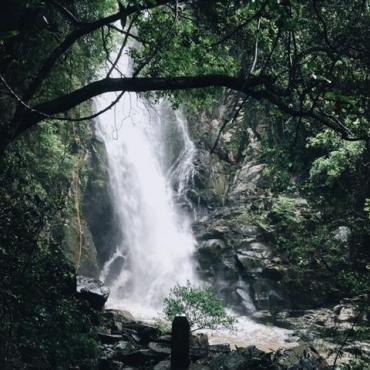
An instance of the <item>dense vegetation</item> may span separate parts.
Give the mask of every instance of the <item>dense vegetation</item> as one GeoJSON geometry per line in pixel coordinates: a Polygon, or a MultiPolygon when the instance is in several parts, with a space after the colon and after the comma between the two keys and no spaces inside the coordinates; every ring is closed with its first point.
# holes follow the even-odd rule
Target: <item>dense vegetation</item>
{"type": "Polygon", "coordinates": [[[79,193],[86,185],[86,159],[91,148],[92,132],[84,117],[93,114],[89,99],[105,91],[160,91],[167,94],[174,105],[184,104],[189,116],[195,117],[205,111],[210,117],[220,103],[228,102],[223,130],[239,125],[235,139],[229,148],[234,154],[232,158],[223,155],[218,142],[209,148],[236,168],[243,161],[247,128],[255,129],[262,119],[267,126],[267,133],[261,135],[262,147],[258,159],[267,164],[265,176],[269,179],[265,203],[250,216],[260,227],[265,227],[278,251],[290,262],[289,278],[293,290],[318,276],[325,281],[326,294],[333,299],[366,294],[369,284],[370,205],[369,76],[370,14],[368,0],[312,0],[304,2],[294,0],[166,1],[123,1],[121,6],[110,0],[57,1],[47,0],[7,0],[0,3],[0,203],[0,262],[2,277],[0,284],[0,362],[0,368],[14,368],[39,359],[53,368],[93,364],[97,351],[91,324],[95,314],[74,298],[75,271],[79,264],[79,244],[68,260],[62,247],[65,234],[63,226],[68,219],[79,217],[79,193]],[[107,60],[112,69],[117,68],[112,52],[118,43],[120,54],[131,37],[141,46],[130,50],[135,62],[134,78],[109,79],[110,73],[97,84],[99,67],[107,60]],[[340,242],[333,236],[340,225],[349,229],[346,241],[340,242]],[[123,33],[112,23],[119,20],[127,26],[123,33]],[[308,200],[308,205],[299,204],[300,197],[308,200]]]}

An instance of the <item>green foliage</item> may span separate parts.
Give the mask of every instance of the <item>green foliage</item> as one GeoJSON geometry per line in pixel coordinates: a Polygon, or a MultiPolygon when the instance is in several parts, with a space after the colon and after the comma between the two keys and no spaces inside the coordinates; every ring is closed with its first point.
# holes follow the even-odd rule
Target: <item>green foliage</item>
{"type": "MultiPolygon", "coordinates": [[[[0,331],[0,368],[5,369],[32,366],[39,368],[45,367],[59,369],[81,366],[93,368],[98,352],[92,321],[96,319],[90,309],[75,299],[75,271],[66,259],[63,247],[65,238],[63,227],[67,218],[75,218],[75,207],[71,187],[74,176],[79,166],[79,185],[83,188],[86,184],[86,169],[83,165],[91,139],[92,131],[88,125],[69,123],[65,125],[48,120],[36,129],[25,133],[21,138],[12,144],[0,159],[0,263],[2,270],[2,279],[0,283],[0,316],[2,323],[0,331]]],[[[19,24],[23,13],[25,18],[17,36],[0,42],[0,68],[9,83],[19,93],[23,91],[26,85],[36,74],[47,56],[73,28],[51,3],[40,1],[6,1],[12,11],[12,17],[7,20],[5,13],[0,15],[1,24],[12,22],[19,24]],[[44,17],[48,23],[43,22],[44,17]]],[[[54,97],[81,86],[95,78],[98,65],[103,61],[105,55],[100,34],[96,33],[80,40],[54,68],[52,74],[34,98],[33,103],[54,97]],[[81,62],[88,55],[89,63],[81,62]]],[[[98,18],[116,6],[116,1],[69,1],[67,7],[84,20],[98,18]]],[[[13,108],[10,99],[1,99],[0,129],[6,123],[13,108]]],[[[75,117],[91,114],[91,105],[85,104],[69,114],[75,117]]]]}
{"type": "Polygon", "coordinates": [[[296,203],[296,199],[282,195],[279,195],[277,199],[274,200],[272,204],[271,213],[273,217],[279,219],[281,224],[287,226],[293,224],[299,223],[301,220],[301,216],[297,210],[296,203]]]}
{"type": "MultiPolygon", "coordinates": [[[[78,160],[85,153],[91,134],[87,126],[81,126],[76,130],[49,122],[15,143],[0,161],[1,175],[0,201],[2,205],[0,212],[0,263],[2,267],[2,279],[0,283],[0,296],[3,303],[0,308],[0,315],[3,325],[0,331],[0,355],[2,368],[12,368],[17,363],[47,365],[56,369],[64,369],[74,364],[91,364],[96,360],[97,348],[91,322],[93,314],[89,309],[75,300],[75,272],[66,260],[65,251],[61,248],[64,235],[57,232],[58,226],[65,222],[65,217],[73,215],[73,205],[69,192],[73,174],[78,160]],[[76,139],[80,148],[76,151],[76,139]]],[[[86,181],[81,174],[81,186],[86,181]]]]}
{"type": "Polygon", "coordinates": [[[216,295],[212,288],[208,287],[198,287],[192,286],[189,281],[186,286],[177,285],[171,290],[170,295],[164,300],[164,313],[166,318],[171,321],[173,320],[175,316],[184,315],[188,318],[192,331],[203,329],[215,329],[224,327],[229,328],[235,323],[236,318],[226,313],[223,303],[216,295]]]}
{"type": "Polygon", "coordinates": [[[365,144],[362,142],[347,142],[341,139],[332,131],[328,130],[324,130],[308,140],[307,147],[310,148],[320,149],[328,153],[315,159],[310,170],[310,180],[315,184],[331,186],[344,175],[354,175],[357,169],[357,167],[363,156],[365,149],[365,144]]]}
{"type": "Polygon", "coordinates": [[[16,36],[20,33],[19,32],[14,30],[12,31],[0,32],[0,44],[3,41],[16,36]]]}

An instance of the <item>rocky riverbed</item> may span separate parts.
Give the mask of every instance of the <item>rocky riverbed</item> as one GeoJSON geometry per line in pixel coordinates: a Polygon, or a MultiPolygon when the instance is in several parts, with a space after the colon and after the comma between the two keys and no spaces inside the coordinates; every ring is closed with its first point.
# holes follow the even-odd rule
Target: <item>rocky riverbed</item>
{"type": "MultiPolygon", "coordinates": [[[[221,369],[230,370],[253,369],[306,369],[329,369],[334,364],[348,363],[358,357],[370,360],[370,347],[367,339],[351,341],[349,333],[364,329],[368,319],[367,313],[359,310],[356,300],[347,299],[332,308],[309,310],[282,311],[273,317],[269,311],[259,310],[249,317],[240,317],[234,330],[207,331],[192,335],[191,357],[192,361],[191,369],[221,369]],[[338,334],[344,334],[345,342],[338,341],[338,334]]],[[[99,313],[100,321],[97,332],[101,351],[99,362],[99,370],[124,369],[168,369],[171,351],[171,337],[168,323],[152,323],[136,320],[132,314],[127,311],[114,309],[105,309],[99,313]]],[[[81,277],[77,279],[79,296],[98,310],[102,309],[101,303],[107,299],[109,291],[98,281],[81,277]],[[99,301],[99,307],[95,305],[99,301]]]]}
{"type": "MultiPolygon", "coordinates": [[[[164,333],[156,326],[141,322],[135,321],[130,313],[117,310],[107,310],[102,313],[102,319],[98,334],[102,353],[99,364],[99,370],[124,369],[148,369],[159,370],[170,369],[171,337],[169,333],[164,333]]],[[[253,345],[243,347],[237,345],[233,350],[228,343],[213,344],[203,332],[192,336],[191,355],[192,363],[190,369],[223,369],[227,370],[256,369],[318,369],[329,369],[328,363],[312,346],[300,344],[289,349],[285,348],[274,351],[268,350],[262,350],[253,345]]],[[[224,342],[229,340],[226,336],[224,342]]]]}

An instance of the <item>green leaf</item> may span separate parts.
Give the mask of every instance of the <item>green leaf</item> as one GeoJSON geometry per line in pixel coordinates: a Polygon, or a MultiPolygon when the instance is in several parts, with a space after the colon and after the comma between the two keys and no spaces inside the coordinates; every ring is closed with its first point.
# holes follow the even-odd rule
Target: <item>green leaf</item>
{"type": "Polygon", "coordinates": [[[19,31],[13,30],[11,31],[0,32],[0,42],[5,40],[8,39],[12,38],[18,35],[19,33],[19,31]]]}

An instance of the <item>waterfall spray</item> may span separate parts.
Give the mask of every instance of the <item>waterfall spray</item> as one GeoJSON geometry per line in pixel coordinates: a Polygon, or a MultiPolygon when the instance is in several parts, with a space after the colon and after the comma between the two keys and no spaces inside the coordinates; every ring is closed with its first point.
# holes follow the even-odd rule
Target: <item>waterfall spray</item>
{"type": "MultiPolygon", "coordinates": [[[[133,93],[126,93],[114,109],[103,114],[96,126],[96,134],[105,144],[108,161],[108,168],[111,196],[117,222],[122,233],[122,237],[110,259],[105,265],[100,277],[111,287],[110,306],[123,307],[140,316],[154,315],[160,308],[164,298],[176,283],[185,284],[187,280],[196,282],[196,276],[192,259],[195,243],[191,230],[191,220],[178,204],[185,200],[186,190],[191,182],[194,173],[193,162],[195,147],[188,134],[186,121],[181,113],[172,111],[165,101],[153,106],[145,99],[133,93]]],[[[124,55],[118,66],[124,75],[131,75],[131,63],[129,57],[124,55]]],[[[109,93],[95,100],[98,109],[115,98],[114,93],[109,93]]]]}

